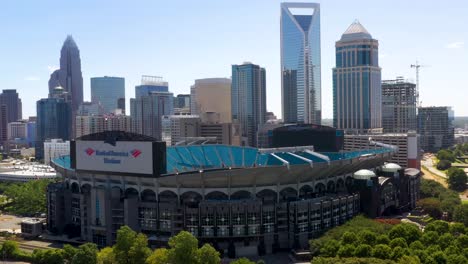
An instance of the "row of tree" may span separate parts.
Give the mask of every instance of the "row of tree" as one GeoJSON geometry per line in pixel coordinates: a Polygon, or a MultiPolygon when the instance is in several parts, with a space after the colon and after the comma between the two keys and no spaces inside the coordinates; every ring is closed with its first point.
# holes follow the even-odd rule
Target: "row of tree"
{"type": "Polygon", "coordinates": [[[448,219],[468,225],[468,204],[462,204],[459,194],[455,191],[447,189],[439,183],[435,181],[431,180],[421,179],[420,194],[421,199],[418,201],[418,205],[429,215],[434,218],[439,219],[443,216],[443,212],[447,212],[448,219]]]}
{"type": "MultiPolygon", "coordinates": [[[[218,264],[221,262],[220,253],[209,244],[205,244],[199,248],[199,242],[190,232],[182,231],[177,235],[170,238],[168,248],[159,248],[153,251],[148,246],[148,242],[147,238],[144,234],[135,232],[127,226],[122,226],[118,231],[115,245],[112,247],[106,247],[99,250],[95,243],[87,243],[77,247],[66,245],[61,249],[34,250],[32,254],[27,253],[20,250],[17,242],[10,240],[5,241],[0,249],[0,255],[3,259],[28,261],[34,264],[143,264],[218,264]]],[[[247,259],[243,258],[232,262],[232,264],[256,264],[247,259]]],[[[263,263],[262,260],[256,263],[263,263]]]]}
{"type": "Polygon", "coordinates": [[[378,232],[364,229],[357,231],[351,228],[346,231],[337,239],[329,238],[321,241],[322,244],[318,248],[313,239],[311,242],[311,250],[315,252],[321,258],[314,258],[312,263],[316,264],[337,263],[393,263],[421,263],[425,264],[430,263],[446,263],[450,264],[461,263],[468,263],[468,229],[463,223],[457,223],[449,224],[448,222],[437,220],[427,225],[423,233],[416,225],[403,223],[395,225],[385,232],[378,232]],[[383,260],[388,260],[391,262],[354,262],[364,258],[368,260],[372,258],[383,260]]]}
{"type": "Polygon", "coordinates": [[[48,184],[52,182],[51,180],[40,179],[42,180],[34,180],[23,183],[4,183],[0,184],[0,192],[6,197],[5,202],[1,206],[3,211],[17,215],[25,216],[29,216],[46,212],[46,189],[48,184]]]}

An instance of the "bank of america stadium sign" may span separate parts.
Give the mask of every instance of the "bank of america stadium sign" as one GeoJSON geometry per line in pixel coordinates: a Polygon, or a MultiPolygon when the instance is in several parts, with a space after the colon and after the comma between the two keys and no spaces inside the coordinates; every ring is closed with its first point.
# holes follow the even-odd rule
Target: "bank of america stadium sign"
{"type": "Polygon", "coordinates": [[[143,174],[153,174],[152,142],[117,142],[115,146],[101,141],[76,141],[76,169],[79,170],[95,171],[118,172],[123,172],[143,174]]]}

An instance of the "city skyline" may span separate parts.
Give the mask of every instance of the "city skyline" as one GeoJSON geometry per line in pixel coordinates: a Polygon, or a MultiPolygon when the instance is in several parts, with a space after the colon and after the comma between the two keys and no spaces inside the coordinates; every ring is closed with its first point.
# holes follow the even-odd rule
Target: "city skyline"
{"type": "MultiPolygon", "coordinates": [[[[121,76],[126,78],[127,110],[129,105],[128,99],[133,97],[133,87],[138,84],[141,75],[147,74],[163,76],[170,84],[170,90],[175,94],[188,93],[195,79],[211,77],[229,77],[231,65],[249,61],[264,66],[267,72],[267,109],[281,116],[280,33],[280,2],[262,1],[240,5],[236,2],[216,3],[203,2],[186,4],[187,10],[196,9],[198,13],[181,10],[172,3],[147,3],[151,8],[142,11],[136,21],[124,25],[135,17],[131,14],[135,7],[119,3],[112,6],[100,3],[94,8],[88,8],[87,2],[76,7],[64,2],[54,6],[55,12],[32,12],[37,9],[51,9],[51,1],[39,4],[33,2],[22,10],[8,3],[1,12],[0,22],[13,26],[0,29],[0,33],[9,37],[10,42],[2,44],[0,70],[6,73],[2,83],[3,89],[17,89],[23,102],[25,116],[35,116],[35,101],[47,97],[47,79],[57,65],[57,57],[63,41],[68,34],[73,35],[80,49],[83,73],[85,101],[90,101],[90,78],[98,76],[121,76]],[[234,19],[241,14],[254,21],[250,30],[233,29],[221,33],[220,28],[230,28],[241,21],[234,19]],[[175,23],[174,13],[197,22],[180,29],[180,22],[175,23]],[[106,7],[116,15],[105,21],[97,14],[106,7]],[[179,43],[181,32],[191,45],[183,51],[179,43]],[[156,18],[149,13],[155,8],[163,12],[156,18]],[[17,34],[26,26],[32,29],[30,34],[17,34]],[[141,32],[151,28],[155,32],[142,38],[141,32]],[[225,18],[219,23],[211,23],[215,17],[225,18]],[[64,14],[76,19],[65,20],[64,14]],[[119,30],[107,30],[113,25],[119,30]],[[106,39],[95,35],[107,34],[106,39]],[[53,14],[49,20],[43,16],[53,14]],[[156,41],[163,36],[165,41],[156,41]]],[[[334,41],[339,38],[344,28],[355,19],[359,19],[380,43],[381,65],[384,80],[402,76],[414,80],[415,72],[409,66],[418,59],[422,64],[431,65],[421,70],[421,99],[424,106],[452,105],[457,116],[468,115],[468,107],[463,104],[463,96],[449,96],[463,91],[462,70],[467,67],[466,36],[460,36],[455,32],[463,32],[463,25],[467,23],[462,11],[467,5],[461,1],[454,1],[444,7],[448,12],[439,12],[437,23],[433,23],[432,15],[438,10],[438,6],[424,5],[400,1],[389,3],[375,3],[364,1],[349,3],[314,1],[321,4],[322,29],[322,92],[323,118],[332,117],[332,68],[334,64],[334,41]],[[437,32],[437,40],[431,40],[432,32],[437,32]],[[401,38],[414,45],[402,44],[401,38]],[[393,12],[400,13],[397,21],[393,12]],[[444,88],[443,95],[436,92],[444,88]]]]}

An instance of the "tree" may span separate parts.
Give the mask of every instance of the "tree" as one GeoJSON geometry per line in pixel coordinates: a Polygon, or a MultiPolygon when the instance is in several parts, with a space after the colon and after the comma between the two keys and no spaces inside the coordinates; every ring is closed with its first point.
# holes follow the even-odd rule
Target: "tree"
{"type": "Polygon", "coordinates": [[[432,254],[431,253],[431,257],[437,262],[435,263],[445,263],[447,262],[447,258],[445,254],[441,251],[437,251],[432,254]]]}
{"type": "Polygon", "coordinates": [[[62,253],[63,258],[66,263],[71,263],[73,258],[76,254],[78,250],[77,248],[72,246],[68,244],[67,244],[63,246],[63,255],[62,253]]]}
{"type": "Polygon", "coordinates": [[[397,238],[392,239],[389,244],[391,248],[399,247],[403,248],[407,248],[408,247],[407,243],[405,239],[401,237],[397,237],[397,238]]]}
{"type": "Polygon", "coordinates": [[[352,232],[347,231],[342,235],[341,240],[341,244],[345,244],[343,245],[350,244],[355,244],[357,242],[357,238],[356,234],[352,232]]]}
{"type": "Polygon", "coordinates": [[[379,244],[375,246],[372,251],[372,256],[376,258],[383,259],[389,259],[391,254],[392,250],[388,245],[380,244],[379,244]]]}
{"type": "Polygon", "coordinates": [[[451,166],[451,162],[448,160],[440,160],[437,165],[438,166],[436,166],[438,170],[443,170],[441,171],[449,169],[451,166]]]}
{"type": "Polygon", "coordinates": [[[205,244],[198,250],[199,258],[200,259],[202,263],[211,264],[219,264],[221,260],[220,255],[220,253],[214,249],[211,245],[207,244],[205,244]]]}
{"type": "Polygon", "coordinates": [[[118,264],[132,264],[129,254],[130,250],[134,243],[136,236],[136,232],[131,229],[130,227],[126,226],[122,226],[117,232],[117,237],[115,245],[113,247],[113,251],[115,255],[116,258],[115,258],[118,264]]]}
{"type": "Polygon", "coordinates": [[[425,231],[434,231],[441,235],[449,232],[449,223],[445,221],[439,220],[437,220],[430,223],[426,226],[425,231]]]}
{"type": "Polygon", "coordinates": [[[464,203],[465,204],[458,205],[455,209],[453,215],[453,220],[457,222],[463,223],[466,226],[468,226],[468,204],[464,203]]]}
{"type": "Polygon", "coordinates": [[[96,244],[90,243],[86,243],[84,244],[79,246],[77,251],[72,260],[71,264],[96,264],[97,262],[97,257],[98,249],[96,244]]]}
{"type": "Polygon", "coordinates": [[[406,242],[410,243],[417,240],[421,237],[421,232],[417,226],[413,224],[398,224],[393,227],[389,232],[389,238],[392,239],[399,238],[404,238],[406,242]]]}
{"type": "Polygon", "coordinates": [[[190,233],[186,231],[181,231],[179,234],[170,238],[169,243],[170,248],[169,255],[169,259],[172,264],[196,264],[198,260],[197,257],[198,244],[198,240],[190,233]]]}
{"type": "Polygon", "coordinates": [[[33,251],[32,258],[34,264],[61,264],[66,263],[64,257],[64,251],[61,249],[57,249],[41,250],[37,249],[33,251]]]}
{"type": "Polygon", "coordinates": [[[11,203],[6,207],[6,211],[10,212],[14,214],[29,216],[38,213],[46,213],[46,191],[47,185],[52,182],[49,180],[35,180],[33,181],[29,181],[25,183],[19,183],[11,184],[5,189],[4,194],[8,199],[11,203]]]}
{"type": "Polygon", "coordinates": [[[459,248],[464,249],[464,248],[468,249],[468,235],[463,234],[459,235],[456,239],[456,240],[454,244],[458,246],[459,248]]]}
{"type": "Polygon", "coordinates": [[[441,203],[439,199],[435,198],[426,198],[419,200],[417,203],[418,206],[422,208],[424,212],[428,214],[432,217],[437,219],[441,217],[442,215],[441,203]]]}
{"type": "Polygon", "coordinates": [[[358,236],[358,242],[361,244],[374,245],[377,238],[377,237],[376,233],[368,230],[364,230],[360,232],[359,232],[357,236],[358,236]]]}
{"type": "Polygon", "coordinates": [[[168,250],[165,248],[158,248],[147,258],[146,263],[147,264],[167,264],[169,263],[168,254],[168,250]]]}
{"type": "Polygon", "coordinates": [[[320,255],[326,257],[335,257],[340,247],[340,244],[337,240],[331,239],[327,241],[326,241],[322,248],[320,250],[320,255]]]}
{"type": "Polygon", "coordinates": [[[2,245],[0,251],[0,257],[2,257],[8,259],[12,259],[19,251],[18,243],[15,241],[10,240],[6,240],[2,245]]]}
{"type": "Polygon", "coordinates": [[[399,260],[402,256],[406,255],[406,253],[405,249],[399,246],[397,246],[393,248],[391,252],[391,259],[395,260],[399,260]]]}
{"type": "Polygon", "coordinates": [[[454,162],[456,158],[454,154],[449,150],[440,150],[436,155],[439,160],[447,160],[451,162],[454,162]]]}
{"type": "Polygon", "coordinates": [[[439,235],[437,232],[428,230],[426,228],[427,232],[426,230],[423,235],[421,237],[420,241],[426,246],[432,245],[436,243],[437,243],[438,239],[439,239],[439,235]]]}
{"type": "Polygon", "coordinates": [[[354,255],[357,257],[363,258],[370,257],[372,252],[372,248],[370,245],[366,244],[361,244],[357,246],[355,250],[354,255]]]}
{"type": "Polygon", "coordinates": [[[464,264],[468,263],[468,259],[465,256],[461,255],[449,255],[447,258],[447,264],[464,264]]]}
{"type": "Polygon", "coordinates": [[[245,258],[241,258],[239,259],[238,259],[230,263],[231,264],[255,264],[255,262],[248,260],[250,259],[245,258]]]}
{"type": "Polygon", "coordinates": [[[453,235],[459,235],[464,233],[465,231],[465,225],[462,223],[451,223],[449,227],[449,232],[453,235]]]}
{"type": "Polygon", "coordinates": [[[97,256],[97,260],[98,264],[112,264],[116,263],[115,256],[112,248],[110,247],[105,247],[98,252],[97,256]]]}
{"type": "Polygon", "coordinates": [[[389,239],[388,235],[382,234],[384,235],[379,235],[376,240],[376,244],[384,244],[386,245],[390,243],[390,239],[389,239]]]}
{"type": "Polygon", "coordinates": [[[453,167],[449,169],[448,168],[447,177],[447,182],[449,186],[450,189],[458,191],[463,191],[466,189],[466,185],[468,180],[468,178],[466,174],[462,169],[453,167]]]}
{"type": "Polygon", "coordinates": [[[398,262],[400,264],[421,264],[421,263],[420,259],[416,256],[411,256],[405,255],[400,258],[398,262]]]}
{"type": "Polygon", "coordinates": [[[454,241],[454,237],[449,233],[444,233],[444,234],[440,236],[437,242],[438,244],[441,248],[443,251],[446,248],[454,241]]]}
{"type": "Polygon", "coordinates": [[[350,244],[347,244],[340,246],[339,251],[338,249],[337,256],[339,256],[340,258],[353,257],[354,255],[355,249],[354,245],[350,244]]]}
{"type": "Polygon", "coordinates": [[[410,249],[413,250],[423,250],[425,248],[423,244],[422,245],[421,241],[415,241],[410,244],[410,249]]]}
{"type": "Polygon", "coordinates": [[[129,258],[132,262],[130,263],[135,264],[145,264],[145,262],[148,257],[151,253],[151,251],[148,247],[147,236],[141,233],[136,236],[130,249],[128,253],[129,258]]]}

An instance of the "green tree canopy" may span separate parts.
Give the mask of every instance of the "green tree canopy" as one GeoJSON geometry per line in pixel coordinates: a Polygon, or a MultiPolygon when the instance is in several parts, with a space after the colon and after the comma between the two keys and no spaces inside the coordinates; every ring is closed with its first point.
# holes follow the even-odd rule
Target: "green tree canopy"
{"type": "Polygon", "coordinates": [[[25,216],[29,216],[38,213],[46,213],[46,191],[47,185],[52,182],[49,180],[36,180],[32,181],[29,181],[25,183],[16,183],[7,185],[4,194],[10,202],[6,207],[5,210],[11,213],[25,216]]]}
{"type": "Polygon", "coordinates": [[[115,256],[112,248],[110,247],[105,247],[98,252],[97,258],[98,264],[112,264],[116,263],[115,256]]]}
{"type": "Polygon", "coordinates": [[[403,223],[404,224],[399,224],[394,226],[389,232],[389,238],[391,239],[400,238],[404,238],[405,242],[410,243],[414,241],[416,241],[421,237],[422,233],[418,227],[416,225],[403,223]]]}
{"type": "Polygon", "coordinates": [[[446,170],[450,168],[451,168],[451,164],[452,162],[448,160],[440,160],[437,164],[437,166],[436,166],[438,170],[446,170]]]}
{"type": "Polygon", "coordinates": [[[336,255],[342,258],[351,257],[353,257],[355,252],[355,248],[354,245],[350,244],[346,244],[341,246],[340,247],[336,255]]]}
{"type": "Polygon", "coordinates": [[[73,258],[71,264],[97,264],[97,259],[98,249],[96,244],[90,243],[85,243],[87,244],[80,245],[73,258]]]}
{"type": "Polygon", "coordinates": [[[248,260],[250,259],[244,258],[240,258],[230,263],[231,264],[255,264],[255,262],[248,260]]]}
{"type": "Polygon", "coordinates": [[[453,220],[457,222],[463,223],[466,226],[468,226],[468,204],[464,203],[465,204],[461,204],[456,207],[455,208],[453,215],[453,220]]]}
{"type": "Polygon", "coordinates": [[[447,170],[447,182],[449,186],[450,189],[458,191],[463,191],[466,189],[466,185],[468,180],[468,178],[466,174],[462,169],[454,167],[451,168],[447,170]]]}
{"type": "Polygon", "coordinates": [[[454,154],[450,150],[446,150],[445,149],[438,151],[438,153],[436,155],[439,160],[447,160],[451,162],[454,162],[456,158],[454,154]]]}
{"type": "Polygon", "coordinates": [[[443,212],[441,206],[441,201],[437,198],[422,198],[424,199],[420,199],[417,203],[418,206],[422,208],[424,212],[428,214],[432,217],[435,218],[439,218],[441,217],[443,212]]]}
{"type": "Polygon", "coordinates": [[[391,256],[392,250],[388,245],[382,244],[378,244],[373,248],[372,252],[372,256],[376,258],[383,259],[389,259],[391,256]]]}

